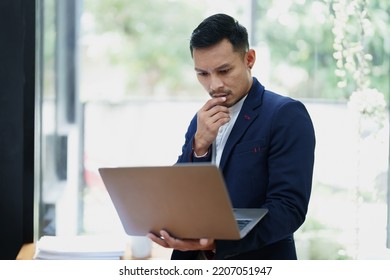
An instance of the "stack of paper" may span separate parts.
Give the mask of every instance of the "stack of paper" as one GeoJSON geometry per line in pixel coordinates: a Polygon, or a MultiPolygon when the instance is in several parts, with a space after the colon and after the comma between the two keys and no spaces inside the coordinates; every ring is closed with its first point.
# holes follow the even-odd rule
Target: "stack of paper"
{"type": "Polygon", "coordinates": [[[70,237],[66,236],[42,236],[37,243],[34,259],[71,260],[90,260],[105,259],[103,260],[112,259],[120,259],[120,257],[124,255],[126,246],[125,240],[123,238],[111,237],[89,236],[74,236],[70,237]]]}

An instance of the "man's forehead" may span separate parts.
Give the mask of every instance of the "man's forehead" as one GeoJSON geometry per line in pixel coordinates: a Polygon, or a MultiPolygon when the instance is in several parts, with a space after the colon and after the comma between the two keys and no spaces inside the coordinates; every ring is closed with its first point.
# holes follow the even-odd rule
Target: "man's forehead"
{"type": "Polygon", "coordinates": [[[219,50],[213,49],[215,50],[195,50],[193,55],[194,65],[195,70],[200,71],[205,71],[210,72],[221,69],[230,67],[239,61],[240,57],[238,53],[231,50],[219,50]]]}

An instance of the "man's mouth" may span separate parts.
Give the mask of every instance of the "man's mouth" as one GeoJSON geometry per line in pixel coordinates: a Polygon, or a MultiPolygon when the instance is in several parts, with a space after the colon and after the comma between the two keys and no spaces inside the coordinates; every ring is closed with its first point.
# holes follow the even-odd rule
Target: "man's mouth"
{"type": "Polygon", "coordinates": [[[231,93],[228,91],[223,91],[221,92],[210,92],[210,96],[213,98],[225,97],[229,97],[227,96],[231,93]]]}
{"type": "Polygon", "coordinates": [[[214,94],[213,93],[212,98],[227,97],[227,94],[214,94]]]}

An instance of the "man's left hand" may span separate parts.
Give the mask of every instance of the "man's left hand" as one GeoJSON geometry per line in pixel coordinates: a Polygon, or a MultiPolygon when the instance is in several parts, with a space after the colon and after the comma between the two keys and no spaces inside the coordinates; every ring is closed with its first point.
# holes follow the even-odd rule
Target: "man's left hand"
{"type": "Polygon", "coordinates": [[[177,239],[169,235],[168,231],[162,230],[160,232],[160,236],[150,233],[146,236],[156,243],[165,248],[171,248],[177,250],[183,251],[196,250],[211,250],[215,249],[215,244],[214,239],[208,239],[204,238],[200,239],[177,239]]]}

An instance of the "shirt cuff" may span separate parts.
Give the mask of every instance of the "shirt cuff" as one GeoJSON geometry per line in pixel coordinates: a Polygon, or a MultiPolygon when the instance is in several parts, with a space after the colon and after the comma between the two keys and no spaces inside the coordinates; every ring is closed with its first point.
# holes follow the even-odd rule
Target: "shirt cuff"
{"type": "Polygon", "coordinates": [[[199,158],[203,158],[207,156],[208,155],[208,151],[206,151],[206,153],[202,155],[198,156],[200,155],[197,155],[195,151],[193,151],[194,157],[199,158]]]}

